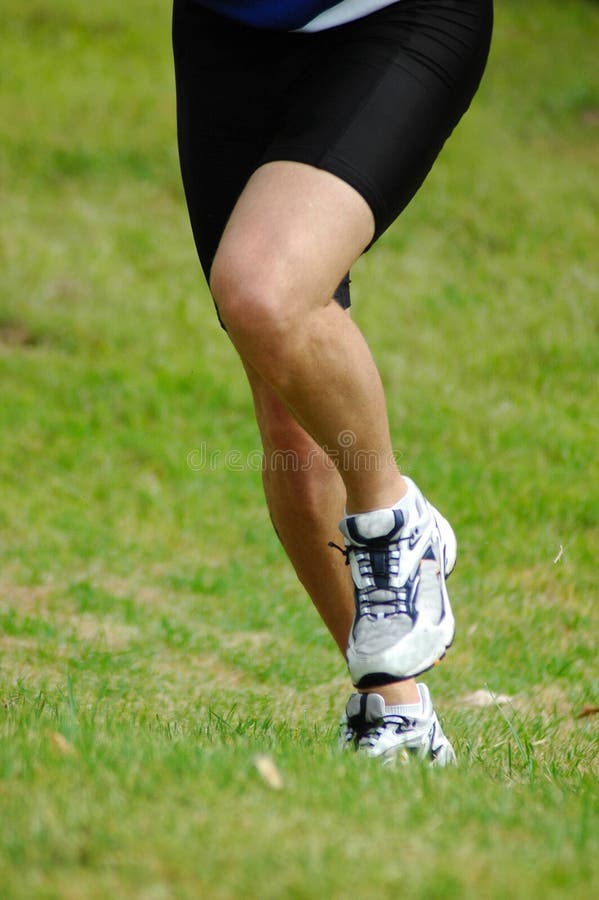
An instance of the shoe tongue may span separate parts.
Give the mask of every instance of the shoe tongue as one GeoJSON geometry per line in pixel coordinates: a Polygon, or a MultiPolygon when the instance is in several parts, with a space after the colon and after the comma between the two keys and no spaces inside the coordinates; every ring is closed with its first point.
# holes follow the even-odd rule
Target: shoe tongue
{"type": "Polygon", "coordinates": [[[381,695],[374,693],[370,693],[366,695],[367,699],[366,704],[366,712],[365,717],[366,721],[376,722],[381,720],[385,714],[385,703],[383,698],[381,695]]]}
{"type": "Polygon", "coordinates": [[[383,717],[385,713],[385,704],[382,696],[375,693],[356,693],[351,696],[347,705],[346,712],[348,719],[352,719],[359,718],[368,723],[375,723],[380,721],[383,717]]]}
{"type": "Polygon", "coordinates": [[[403,528],[404,520],[403,514],[399,509],[385,508],[366,513],[349,516],[342,520],[340,527],[344,535],[353,543],[362,543],[366,544],[372,541],[380,540],[381,538],[390,539],[403,528]]]}

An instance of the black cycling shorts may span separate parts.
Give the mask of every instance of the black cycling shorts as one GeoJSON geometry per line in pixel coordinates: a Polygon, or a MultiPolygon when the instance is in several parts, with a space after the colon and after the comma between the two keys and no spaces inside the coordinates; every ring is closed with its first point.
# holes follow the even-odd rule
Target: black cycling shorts
{"type": "MultiPolygon", "coordinates": [[[[469,105],[481,79],[489,50],[493,13],[492,0],[401,0],[375,13],[339,27],[315,33],[287,33],[252,29],[206,10],[191,0],[174,0],[173,39],[177,93],[178,142],[183,181],[196,246],[207,279],[225,224],[248,178],[263,163],[279,160],[297,161],[329,171],[353,186],[366,200],[375,216],[375,239],[397,218],[421,185],[445,141],[469,105]]],[[[349,305],[349,281],[347,277],[334,296],[344,307],[349,305]]]]}

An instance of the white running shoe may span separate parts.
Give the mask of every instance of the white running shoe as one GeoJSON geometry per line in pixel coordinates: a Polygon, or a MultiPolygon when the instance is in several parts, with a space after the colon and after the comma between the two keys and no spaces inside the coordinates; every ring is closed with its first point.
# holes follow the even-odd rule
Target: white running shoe
{"type": "Polygon", "coordinates": [[[405,477],[409,491],[402,509],[387,508],[345,517],[339,525],[345,539],[347,558],[351,566],[354,585],[356,610],[347,651],[347,662],[353,683],[359,687],[374,686],[418,675],[433,666],[444,654],[453,641],[455,624],[445,582],[455,565],[457,546],[452,527],[425,498],[413,482],[405,477]]]}
{"type": "Polygon", "coordinates": [[[421,696],[422,712],[412,717],[393,712],[393,707],[386,707],[382,697],[375,693],[364,694],[356,693],[350,697],[341,724],[341,742],[343,748],[356,750],[370,757],[380,758],[384,766],[408,763],[413,756],[432,765],[442,767],[456,762],[455,754],[451,744],[444,734],[433,708],[428,688],[421,682],[418,687],[421,696]]]}

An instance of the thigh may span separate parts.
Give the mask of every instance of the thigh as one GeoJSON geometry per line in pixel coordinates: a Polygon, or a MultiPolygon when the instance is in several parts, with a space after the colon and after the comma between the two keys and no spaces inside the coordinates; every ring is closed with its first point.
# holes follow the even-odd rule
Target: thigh
{"type": "Polygon", "coordinates": [[[264,293],[298,316],[314,308],[325,306],[330,302],[337,284],[370,242],[374,231],[374,219],[371,209],[360,193],[337,176],[316,167],[289,161],[276,161],[262,166],[253,173],[231,213],[216,254],[212,275],[221,286],[231,279],[251,292],[259,285],[264,293]]]}
{"type": "Polygon", "coordinates": [[[293,94],[284,123],[264,155],[264,160],[292,159],[313,165],[337,175],[361,193],[373,211],[376,223],[375,239],[394,221],[418,190],[449,135],[470,104],[483,73],[489,49],[493,14],[492,0],[400,0],[374,14],[315,36],[321,47],[293,94]]]}
{"type": "MultiPolygon", "coordinates": [[[[176,83],[178,149],[183,182],[193,235],[202,267],[208,281],[215,254],[230,215],[252,174],[263,162],[268,148],[283,127],[293,84],[310,65],[313,43],[294,34],[264,32],[243,26],[203,9],[191,0],[175,0],[173,10],[173,43],[176,83]]],[[[335,299],[344,309],[350,306],[349,275],[344,274],[334,292],[335,299]]]]}

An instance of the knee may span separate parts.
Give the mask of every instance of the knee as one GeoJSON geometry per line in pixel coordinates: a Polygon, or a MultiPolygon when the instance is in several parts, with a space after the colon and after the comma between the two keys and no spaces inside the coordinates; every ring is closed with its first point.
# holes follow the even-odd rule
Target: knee
{"type": "Polygon", "coordinates": [[[293,328],[293,310],[289,300],[289,288],[284,274],[272,263],[244,259],[241,254],[234,257],[216,255],[210,277],[210,287],[221,318],[231,339],[242,355],[251,360],[256,357],[278,356],[293,328]]]}

